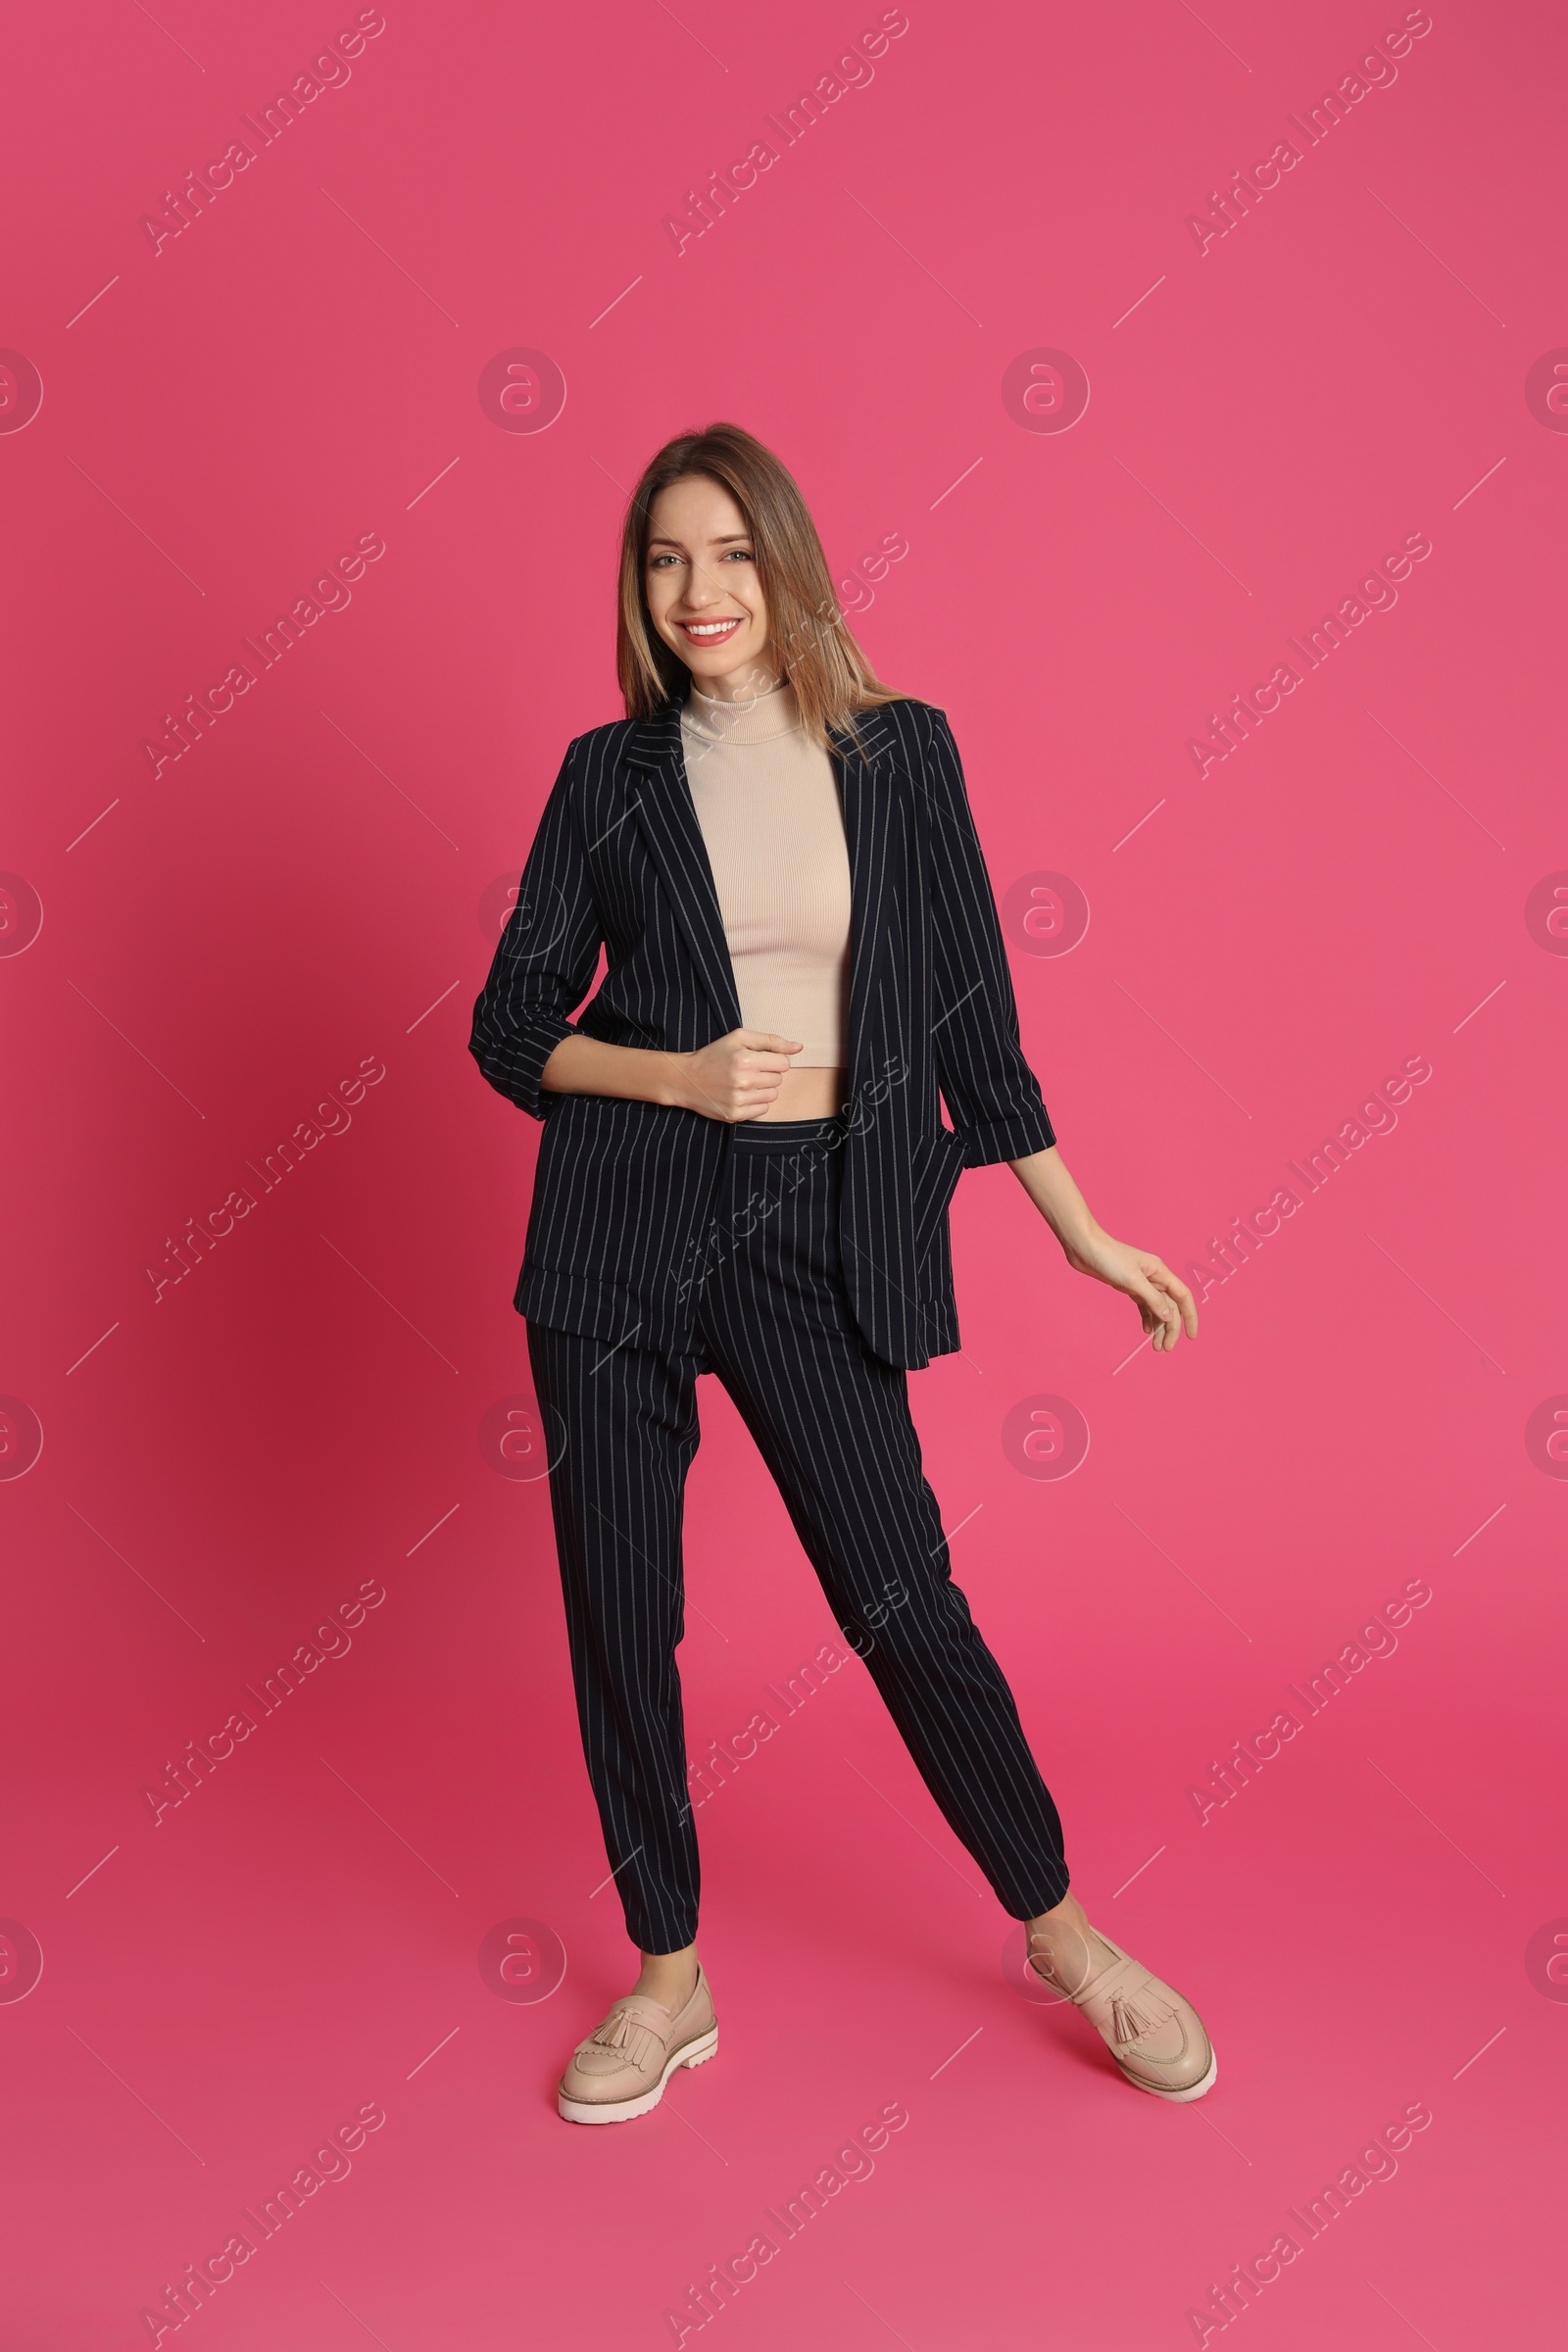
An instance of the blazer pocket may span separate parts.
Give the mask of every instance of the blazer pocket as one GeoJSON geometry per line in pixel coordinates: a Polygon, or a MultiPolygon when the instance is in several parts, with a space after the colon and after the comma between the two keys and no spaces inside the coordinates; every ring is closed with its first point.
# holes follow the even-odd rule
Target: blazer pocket
{"type": "Polygon", "coordinates": [[[941,1126],[914,1139],[911,1187],[916,1262],[923,1262],[955,1192],[964,1164],[962,1142],[953,1131],[941,1126]]]}

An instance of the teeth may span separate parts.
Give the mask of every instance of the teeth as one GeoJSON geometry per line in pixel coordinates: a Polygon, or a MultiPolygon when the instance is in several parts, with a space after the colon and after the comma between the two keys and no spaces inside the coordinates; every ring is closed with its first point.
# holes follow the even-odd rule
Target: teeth
{"type": "Polygon", "coordinates": [[[722,622],[710,624],[683,624],[691,635],[711,635],[723,632],[739,624],[734,619],[722,622]]]}

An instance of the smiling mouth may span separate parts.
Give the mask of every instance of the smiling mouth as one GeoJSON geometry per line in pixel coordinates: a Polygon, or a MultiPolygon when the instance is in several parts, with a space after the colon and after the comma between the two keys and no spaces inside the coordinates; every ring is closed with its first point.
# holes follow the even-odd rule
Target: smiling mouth
{"type": "Polygon", "coordinates": [[[700,644],[715,644],[724,642],[745,624],[744,617],[738,616],[720,621],[700,623],[683,621],[676,623],[692,642],[700,644]]]}

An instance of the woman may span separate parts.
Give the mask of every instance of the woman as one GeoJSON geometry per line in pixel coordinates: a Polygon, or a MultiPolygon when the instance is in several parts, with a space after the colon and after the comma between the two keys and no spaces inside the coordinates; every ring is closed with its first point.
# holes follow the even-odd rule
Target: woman
{"type": "Polygon", "coordinates": [[[1006,1159],[1077,1269],[1132,1297],[1156,1352],[1198,1329],[1192,1294],[1157,1258],[1104,1234],[1061,1162],[1036,1078],[1025,1060],[997,911],[946,715],[878,682],[843,621],[811,516],[783,465],[740,427],[721,423],[663,447],[631,496],[622,541],[617,665],[627,715],[569,744],[474,1016],[470,1049],[487,1080],[545,1124],[518,1292],[549,1456],[553,1510],[584,1754],[641,1975],[566,2064],[557,2102],[566,2120],[602,2124],[647,2113],[676,2066],[701,2064],[717,2047],[713,2001],[695,1947],[699,1879],[675,1648],[683,1634],[681,1494],[699,1437],[695,1380],[716,1371],[759,1444],[846,1639],[865,1662],[938,1804],[1026,1936],[1028,1962],[1100,2030],[1128,2082],[1168,2100],[1200,2097],[1216,2079],[1214,2052],[1192,2006],[1094,1928],[1069,1888],[1058,1816],[1025,1740],[1010,1690],[956,1585],[907,1403],[907,1371],[958,1347],[946,1210],[962,1168],[1006,1159]],[[602,948],[607,975],[575,1024],[602,948]]]}

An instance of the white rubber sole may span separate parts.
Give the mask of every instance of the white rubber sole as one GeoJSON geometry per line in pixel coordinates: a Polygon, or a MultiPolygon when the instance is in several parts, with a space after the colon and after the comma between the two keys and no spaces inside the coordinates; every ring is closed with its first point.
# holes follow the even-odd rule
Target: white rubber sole
{"type": "Polygon", "coordinates": [[[587,2102],[573,2099],[558,2086],[558,2111],[564,2119],[576,2123],[594,2125],[631,2120],[649,2111],[661,2101],[669,2077],[680,2068],[700,2066],[717,2052],[717,2023],[712,2028],[682,2047],[669,2058],[657,2083],[631,2099],[614,2102],[587,2102]]]}
{"type": "Polygon", "coordinates": [[[1161,2099],[1173,2102],[1191,2101],[1205,2094],[1217,2079],[1217,2055],[1210,2044],[1211,2054],[1208,2069],[1199,2082],[1185,2088],[1168,2088],[1147,2082],[1133,2074],[1117,2060],[1117,2064],[1125,2079],[1136,2087],[1161,2099]]]}

